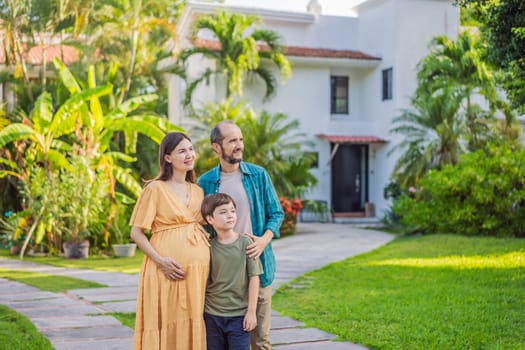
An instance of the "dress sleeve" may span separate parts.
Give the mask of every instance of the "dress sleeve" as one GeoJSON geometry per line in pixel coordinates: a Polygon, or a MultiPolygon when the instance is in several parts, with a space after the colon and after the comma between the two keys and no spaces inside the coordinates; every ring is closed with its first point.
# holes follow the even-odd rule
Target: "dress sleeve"
{"type": "Polygon", "coordinates": [[[130,226],[138,227],[144,229],[151,229],[154,220],[156,216],[156,207],[157,199],[156,192],[153,185],[152,187],[151,184],[144,188],[137,201],[130,219],[130,226]]]}

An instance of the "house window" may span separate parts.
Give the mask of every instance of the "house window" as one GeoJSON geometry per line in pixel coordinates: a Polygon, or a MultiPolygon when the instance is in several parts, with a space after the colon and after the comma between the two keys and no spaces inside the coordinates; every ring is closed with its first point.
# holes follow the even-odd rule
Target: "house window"
{"type": "Polygon", "coordinates": [[[393,68],[390,68],[382,70],[382,100],[391,100],[393,97],[393,68]]]}
{"type": "Polygon", "coordinates": [[[347,76],[331,76],[331,114],[348,114],[348,107],[349,103],[348,92],[348,84],[349,80],[347,76]]]}

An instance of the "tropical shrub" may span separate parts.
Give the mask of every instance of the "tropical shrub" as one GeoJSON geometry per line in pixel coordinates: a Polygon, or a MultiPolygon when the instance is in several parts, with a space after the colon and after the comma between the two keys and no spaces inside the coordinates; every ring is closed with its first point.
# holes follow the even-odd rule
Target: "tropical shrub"
{"type": "Polygon", "coordinates": [[[94,67],[89,67],[87,82],[79,81],[60,60],[55,59],[54,63],[59,75],[62,88],[67,90],[69,95],[65,101],[53,101],[53,93],[45,92],[38,97],[30,114],[22,113],[21,120],[0,128],[0,178],[8,177],[16,181],[24,200],[22,208],[31,210],[32,223],[21,251],[22,257],[30,239],[34,239],[35,243],[46,243],[51,253],[60,249],[62,239],[77,238],[88,235],[107,248],[109,239],[105,236],[111,223],[107,214],[108,208],[119,202],[130,204],[142,188],[140,181],[133,174],[129,166],[133,162],[139,133],[158,145],[167,131],[182,130],[164,118],[141,108],[144,104],[152,103],[158,97],[154,95],[145,95],[130,98],[121,103],[114,104],[114,88],[111,84],[98,85],[94,67]],[[96,209],[87,205],[92,198],[104,207],[96,209]],[[74,209],[71,201],[73,197],[81,204],[74,209]]]}
{"type": "Polygon", "coordinates": [[[129,225],[130,220],[134,207],[131,205],[127,205],[124,203],[118,203],[115,207],[114,213],[115,217],[109,229],[111,241],[110,244],[121,244],[130,243],[130,232],[131,228],[129,225]]]}
{"type": "Polygon", "coordinates": [[[198,125],[192,129],[192,134],[198,138],[195,142],[198,153],[196,165],[196,172],[200,174],[217,165],[218,161],[210,145],[209,134],[212,127],[219,122],[225,120],[232,120],[242,129],[245,149],[244,154],[244,160],[261,166],[267,170],[280,197],[281,204],[285,213],[285,217],[280,230],[282,236],[294,234],[298,214],[303,206],[301,198],[306,191],[317,184],[317,179],[310,173],[311,163],[311,153],[308,152],[310,144],[305,135],[299,131],[299,121],[291,119],[284,113],[271,114],[265,111],[257,113],[243,102],[235,102],[231,98],[219,104],[208,104],[202,109],[195,111],[194,118],[198,120],[198,125]]]}
{"type": "Polygon", "coordinates": [[[279,195],[292,198],[300,197],[310,188],[317,184],[317,180],[310,172],[311,157],[309,151],[310,143],[305,134],[298,131],[300,124],[298,120],[289,118],[285,113],[271,114],[265,111],[258,113],[243,102],[236,102],[230,99],[218,104],[208,104],[203,109],[197,110],[194,119],[198,120],[198,125],[192,128],[191,134],[198,153],[195,169],[198,175],[217,165],[218,160],[210,145],[209,136],[212,127],[219,122],[228,119],[236,123],[242,130],[245,148],[244,155],[244,160],[264,167],[268,172],[279,195]]]}
{"type": "Polygon", "coordinates": [[[33,239],[35,244],[43,244],[49,253],[56,254],[61,251],[62,243],[68,241],[81,241],[87,238],[95,239],[108,220],[111,199],[108,195],[109,180],[104,172],[92,170],[91,158],[79,155],[73,155],[69,160],[72,167],[68,170],[63,169],[56,172],[48,172],[43,168],[35,168],[31,174],[27,186],[23,191],[26,202],[31,212],[31,216],[34,220],[35,226],[28,236],[33,239]]]}
{"type": "Polygon", "coordinates": [[[525,149],[505,145],[490,145],[486,151],[480,150],[462,156],[456,166],[448,165],[439,170],[432,170],[421,180],[419,186],[406,194],[401,195],[394,204],[394,211],[402,217],[401,222],[411,230],[426,233],[436,232],[507,237],[525,237],[525,167],[525,149]]]}
{"type": "Polygon", "coordinates": [[[91,169],[90,159],[82,156],[76,156],[72,158],[72,170],[60,174],[58,186],[60,194],[58,206],[59,210],[59,223],[57,227],[64,241],[78,242],[91,236],[91,234],[96,232],[90,232],[90,228],[96,225],[103,215],[107,216],[107,211],[109,207],[109,199],[108,194],[109,181],[103,172],[96,172],[91,169]]]}

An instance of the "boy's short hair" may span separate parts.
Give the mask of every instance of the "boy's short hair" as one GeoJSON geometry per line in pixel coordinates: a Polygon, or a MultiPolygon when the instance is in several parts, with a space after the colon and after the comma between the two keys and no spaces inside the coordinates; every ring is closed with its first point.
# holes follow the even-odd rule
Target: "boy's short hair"
{"type": "Polygon", "coordinates": [[[223,193],[217,193],[215,194],[210,194],[205,197],[202,203],[201,208],[201,213],[203,218],[207,221],[206,216],[212,216],[215,209],[219,206],[227,204],[232,203],[236,209],[236,204],[232,197],[227,194],[223,193]]]}

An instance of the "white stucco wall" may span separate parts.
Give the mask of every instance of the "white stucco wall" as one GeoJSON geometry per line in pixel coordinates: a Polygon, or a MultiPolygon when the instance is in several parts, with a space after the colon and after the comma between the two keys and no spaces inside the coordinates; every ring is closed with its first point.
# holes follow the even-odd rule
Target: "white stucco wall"
{"type": "MultiPolygon", "coordinates": [[[[390,134],[393,118],[400,114],[400,109],[409,107],[409,99],[416,87],[416,65],[428,51],[428,44],[433,36],[445,34],[455,38],[459,29],[459,9],[447,0],[370,0],[354,9],[358,17],[321,16],[317,18],[305,14],[293,20],[293,14],[277,15],[267,11],[262,12],[266,27],[280,33],[285,45],[318,48],[360,51],[382,59],[364,63],[357,60],[290,57],[293,74],[290,80],[279,85],[276,97],[266,102],[261,101],[264,94],[263,86],[255,80],[247,83],[244,96],[258,110],[266,110],[272,113],[283,112],[291,118],[300,120],[302,130],[315,145],[315,151],[319,151],[319,168],[311,171],[319,179],[319,185],[308,193],[307,198],[331,201],[330,142],[317,138],[317,134],[360,135],[372,135],[388,140],[387,144],[369,144],[369,200],[376,205],[376,214],[380,217],[389,204],[383,197],[383,190],[389,180],[397,155],[387,156],[391,148],[401,140],[401,136],[390,134]],[[350,82],[349,115],[330,115],[330,75],[347,75],[350,82]],[[393,68],[393,100],[382,101],[382,69],[393,68]]],[[[217,101],[223,97],[223,82],[215,82],[209,87],[202,86],[194,94],[197,104],[207,101],[217,101]]],[[[209,64],[196,59],[191,63],[190,76],[196,76],[209,64]]]]}
{"type": "Polygon", "coordinates": [[[382,59],[381,66],[374,71],[363,84],[366,113],[374,120],[375,134],[388,140],[388,145],[371,145],[369,158],[370,170],[370,182],[369,195],[370,201],[376,203],[376,211],[379,216],[390,204],[383,199],[383,188],[388,183],[399,152],[388,154],[392,147],[402,141],[402,136],[389,133],[392,126],[391,120],[400,114],[402,109],[409,108],[410,100],[417,86],[417,63],[428,53],[430,40],[437,35],[448,35],[452,38],[456,38],[459,28],[459,9],[453,6],[451,1],[441,0],[370,0],[355,9],[359,19],[359,41],[362,51],[372,54],[379,55],[382,59]],[[381,101],[381,88],[382,70],[393,67],[393,100],[381,101]]]}
{"type": "Polygon", "coordinates": [[[321,16],[310,23],[285,22],[281,20],[267,19],[264,22],[266,28],[274,30],[282,34],[285,45],[300,46],[318,48],[345,49],[355,48],[358,44],[358,19],[350,17],[326,16],[321,16]]]}

